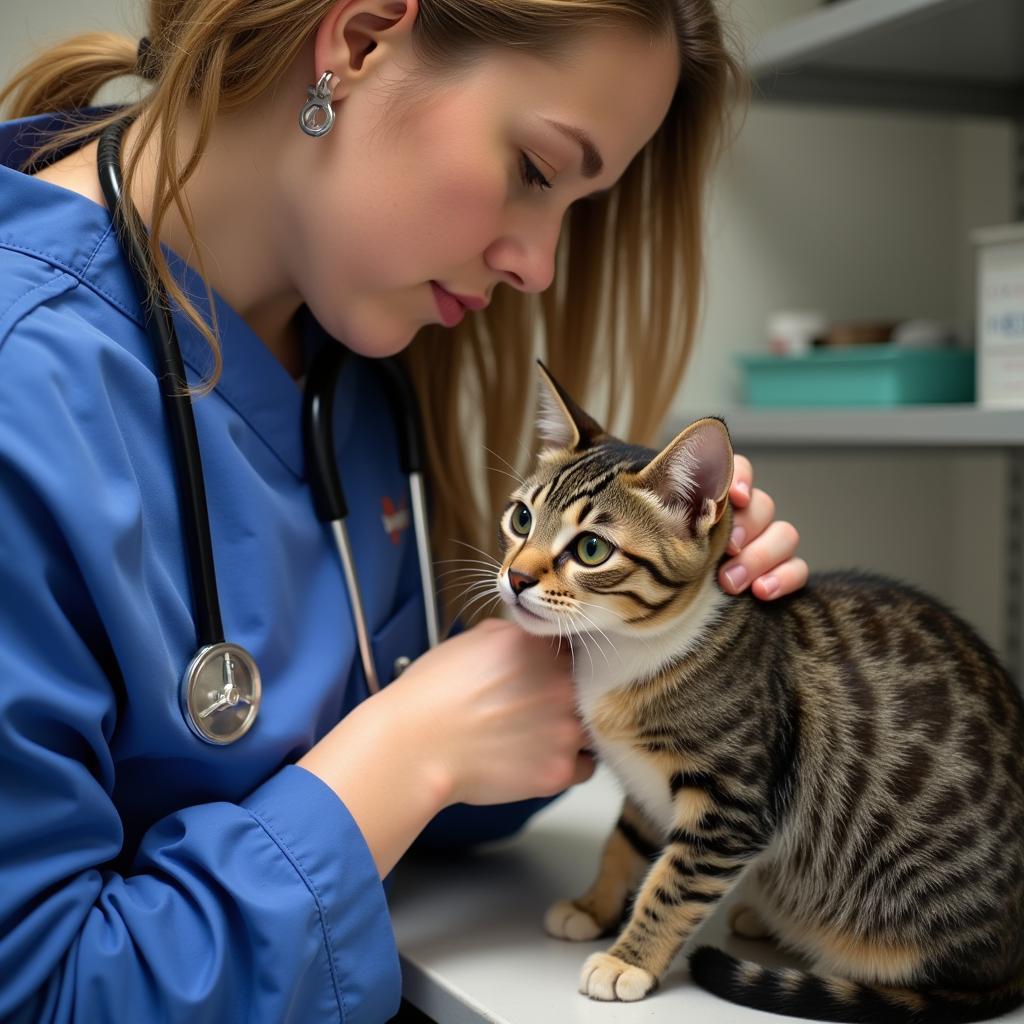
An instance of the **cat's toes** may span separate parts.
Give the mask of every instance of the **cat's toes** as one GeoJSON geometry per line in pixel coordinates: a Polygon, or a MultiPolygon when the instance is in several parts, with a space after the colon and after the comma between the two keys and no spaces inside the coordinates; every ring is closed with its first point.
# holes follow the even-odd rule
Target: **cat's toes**
{"type": "Polygon", "coordinates": [[[742,938],[758,940],[770,938],[771,932],[760,915],[751,907],[744,905],[736,905],[729,911],[729,926],[732,933],[742,938]]]}
{"type": "Polygon", "coordinates": [[[561,900],[550,907],[544,916],[544,927],[546,932],[553,937],[570,941],[585,941],[592,940],[600,936],[603,930],[590,914],[580,909],[571,900],[561,900]]]}
{"type": "Polygon", "coordinates": [[[579,991],[593,999],[605,1001],[637,1001],[644,998],[657,984],[657,978],[645,969],[629,964],[609,953],[600,952],[592,955],[585,961],[581,974],[579,991]]]}

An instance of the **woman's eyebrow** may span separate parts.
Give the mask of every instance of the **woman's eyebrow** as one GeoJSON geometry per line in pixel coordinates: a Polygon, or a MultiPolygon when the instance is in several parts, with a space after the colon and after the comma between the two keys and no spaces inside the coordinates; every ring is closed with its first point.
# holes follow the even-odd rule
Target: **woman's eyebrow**
{"type": "Polygon", "coordinates": [[[544,121],[566,136],[574,140],[580,145],[583,155],[582,174],[584,178],[590,179],[598,176],[604,168],[603,158],[588,134],[582,130],[544,117],[544,121]]]}

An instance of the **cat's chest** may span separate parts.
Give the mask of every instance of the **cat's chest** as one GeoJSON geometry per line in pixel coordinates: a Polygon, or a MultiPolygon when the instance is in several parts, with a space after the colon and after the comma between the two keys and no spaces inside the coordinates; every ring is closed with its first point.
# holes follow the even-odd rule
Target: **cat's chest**
{"type": "Polygon", "coordinates": [[[598,694],[596,686],[578,686],[577,693],[578,708],[592,741],[592,746],[599,760],[613,771],[621,787],[644,812],[649,821],[667,834],[673,828],[673,812],[670,780],[677,767],[672,759],[663,753],[655,754],[646,749],[644,738],[644,715],[633,694],[626,688],[613,688],[598,694]]]}
{"type": "Polygon", "coordinates": [[[664,667],[674,663],[695,647],[727,598],[715,586],[707,586],[694,603],[690,615],[673,630],[657,638],[615,638],[614,644],[606,639],[586,653],[576,655],[576,694],[578,711],[587,728],[598,756],[615,774],[624,790],[644,811],[652,823],[660,826],[666,834],[674,827],[675,812],[670,782],[675,771],[689,769],[681,755],[649,752],[642,734],[653,728],[672,730],[672,721],[647,722],[643,707],[631,685],[640,680],[651,680],[663,675],[669,683],[673,674],[664,667]]]}
{"type": "Polygon", "coordinates": [[[594,740],[599,760],[611,768],[623,790],[640,806],[651,823],[658,826],[666,836],[673,828],[673,808],[669,780],[663,767],[639,753],[634,745],[620,740],[603,739],[595,734],[594,740]]]}

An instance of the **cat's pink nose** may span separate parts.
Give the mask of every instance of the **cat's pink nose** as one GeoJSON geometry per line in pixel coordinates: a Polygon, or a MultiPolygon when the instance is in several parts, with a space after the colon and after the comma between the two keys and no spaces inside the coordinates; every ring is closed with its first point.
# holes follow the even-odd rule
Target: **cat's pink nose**
{"type": "Polygon", "coordinates": [[[508,573],[509,581],[514,593],[518,596],[521,592],[538,583],[538,579],[521,572],[510,569],[508,573]]]}

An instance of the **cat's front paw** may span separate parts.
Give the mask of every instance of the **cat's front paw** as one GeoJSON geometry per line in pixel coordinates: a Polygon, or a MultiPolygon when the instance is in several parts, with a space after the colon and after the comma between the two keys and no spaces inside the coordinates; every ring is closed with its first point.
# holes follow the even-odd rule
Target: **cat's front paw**
{"type": "Polygon", "coordinates": [[[570,941],[589,941],[601,936],[602,929],[592,916],[569,900],[561,900],[551,906],[546,913],[544,919],[544,927],[547,934],[553,937],[570,941]]]}
{"type": "Polygon", "coordinates": [[[593,999],[605,1001],[639,1001],[657,986],[657,978],[645,969],[630,964],[609,953],[600,952],[592,955],[585,962],[581,973],[580,992],[593,999]]]}

